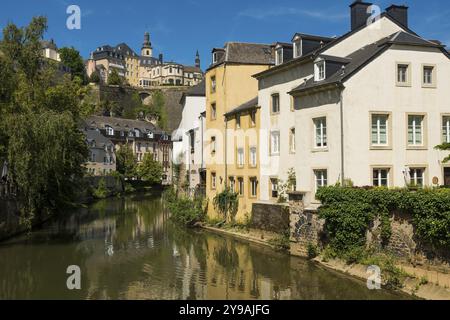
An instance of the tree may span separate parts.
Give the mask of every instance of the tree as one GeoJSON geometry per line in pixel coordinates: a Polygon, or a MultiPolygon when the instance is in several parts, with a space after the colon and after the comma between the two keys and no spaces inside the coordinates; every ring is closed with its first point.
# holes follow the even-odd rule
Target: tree
{"type": "Polygon", "coordinates": [[[131,148],[127,143],[126,145],[122,145],[118,151],[116,152],[117,164],[117,171],[126,177],[124,178],[131,179],[136,177],[136,162],[137,164],[136,158],[131,148]]]}
{"type": "Polygon", "coordinates": [[[98,84],[100,83],[100,76],[98,72],[99,71],[94,71],[89,78],[89,83],[93,83],[98,84]]]}
{"type": "Polygon", "coordinates": [[[46,63],[42,55],[41,40],[47,28],[46,17],[35,17],[28,26],[20,28],[11,23],[4,28],[0,46],[0,157],[7,158],[9,165],[8,179],[18,190],[22,221],[28,225],[42,214],[52,212],[75,201],[84,172],[83,165],[87,159],[88,151],[84,136],[78,129],[82,101],[87,91],[82,86],[80,79],[73,79],[68,75],[63,78],[57,77],[57,68],[50,63],[46,63]]]}
{"type": "MultiPolygon", "coordinates": [[[[435,147],[436,150],[446,151],[450,151],[450,143],[442,143],[444,144],[435,147]]],[[[443,163],[447,163],[450,162],[450,155],[446,157],[443,161],[443,163]]]]}
{"type": "Polygon", "coordinates": [[[60,49],[59,50],[60,57],[62,63],[66,66],[70,68],[72,77],[74,78],[77,77],[83,81],[83,83],[86,83],[86,77],[85,66],[82,58],[79,52],[74,47],[69,48],[65,47],[60,49]]]}
{"type": "Polygon", "coordinates": [[[111,73],[109,74],[108,81],[108,85],[119,85],[119,86],[123,84],[123,80],[121,76],[118,73],[116,69],[112,69],[111,73]]]}
{"type": "Polygon", "coordinates": [[[139,176],[142,180],[150,182],[152,184],[161,184],[162,181],[163,169],[160,163],[154,160],[153,155],[154,154],[148,153],[144,156],[143,162],[138,166],[138,174],[139,176]]]}

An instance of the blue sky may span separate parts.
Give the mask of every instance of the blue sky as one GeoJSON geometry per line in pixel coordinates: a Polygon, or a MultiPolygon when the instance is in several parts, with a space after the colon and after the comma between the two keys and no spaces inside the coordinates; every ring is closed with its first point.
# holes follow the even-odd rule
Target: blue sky
{"type": "MultiPolygon", "coordinates": [[[[121,42],[125,42],[138,52],[143,40],[143,33],[149,30],[156,55],[160,52],[164,53],[165,59],[187,64],[193,64],[196,49],[200,51],[203,69],[210,63],[210,52],[213,47],[220,47],[227,41],[242,41],[262,43],[272,43],[278,41],[289,41],[295,32],[311,33],[328,36],[341,35],[349,30],[349,5],[353,0],[280,0],[276,1],[270,0],[179,0],[175,1],[151,0],[41,0],[2,1],[0,12],[0,27],[3,28],[9,21],[22,26],[27,24],[33,15],[45,15],[48,19],[49,28],[46,38],[54,38],[58,46],[73,46],[79,50],[84,57],[88,57],[90,51],[103,44],[115,45],[121,42]],[[82,13],[82,30],[67,30],[66,25],[67,16],[66,9],[71,3],[80,6],[82,13]]],[[[419,34],[428,39],[438,39],[450,46],[450,8],[446,0],[406,0],[390,1],[381,0],[373,2],[383,9],[393,3],[405,4],[410,7],[410,27],[419,34]]]]}

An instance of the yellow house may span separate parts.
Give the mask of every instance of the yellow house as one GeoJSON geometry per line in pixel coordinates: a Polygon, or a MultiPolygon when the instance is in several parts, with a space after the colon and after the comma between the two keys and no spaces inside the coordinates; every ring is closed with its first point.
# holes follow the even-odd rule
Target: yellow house
{"type": "Polygon", "coordinates": [[[271,45],[229,42],[222,48],[212,50],[213,57],[212,64],[206,72],[206,146],[204,150],[207,170],[207,182],[206,193],[209,200],[208,212],[209,218],[219,218],[219,213],[214,209],[213,200],[216,195],[229,187],[239,194],[239,209],[235,218],[242,222],[249,216],[252,210],[252,205],[259,197],[259,161],[258,154],[260,121],[257,101],[258,89],[258,81],[251,76],[268,69],[273,63],[273,57],[271,45]]]}

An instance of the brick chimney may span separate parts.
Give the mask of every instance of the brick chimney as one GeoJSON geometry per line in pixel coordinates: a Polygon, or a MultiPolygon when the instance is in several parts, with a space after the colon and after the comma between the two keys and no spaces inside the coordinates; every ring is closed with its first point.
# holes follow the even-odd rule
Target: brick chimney
{"type": "Polygon", "coordinates": [[[393,18],[404,27],[408,28],[408,7],[404,5],[392,5],[386,9],[386,13],[391,17],[393,18]]]}
{"type": "Polygon", "coordinates": [[[357,29],[365,25],[366,25],[367,21],[371,15],[371,14],[368,9],[373,5],[372,3],[364,2],[360,0],[356,0],[353,4],[350,5],[351,11],[351,29],[352,31],[357,29]]]}

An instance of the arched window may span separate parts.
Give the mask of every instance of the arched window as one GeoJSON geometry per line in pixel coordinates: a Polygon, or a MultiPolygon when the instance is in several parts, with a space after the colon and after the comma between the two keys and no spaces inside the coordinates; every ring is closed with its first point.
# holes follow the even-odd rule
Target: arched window
{"type": "Polygon", "coordinates": [[[108,126],[106,126],[106,134],[109,136],[113,136],[114,134],[114,129],[112,127],[108,126]]]}
{"type": "Polygon", "coordinates": [[[140,136],[140,130],[135,128],[134,130],[135,136],[135,137],[139,138],[140,136]]]}

